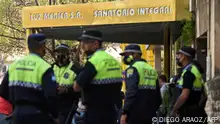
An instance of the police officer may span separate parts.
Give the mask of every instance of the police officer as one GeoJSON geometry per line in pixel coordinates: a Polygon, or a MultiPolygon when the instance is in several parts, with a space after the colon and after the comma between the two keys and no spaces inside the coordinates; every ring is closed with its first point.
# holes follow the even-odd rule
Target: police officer
{"type": "Polygon", "coordinates": [[[30,54],[19,60],[11,64],[7,73],[5,77],[5,84],[8,84],[9,88],[9,96],[10,100],[14,107],[12,124],[50,124],[59,123],[58,116],[57,108],[56,85],[55,77],[53,71],[50,64],[49,64],[42,58],[45,54],[46,50],[46,46],[45,45],[46,39],[45,35],[41,34],[33,34],[28,37],[28,47],[30,54]]]}
{"type": "Polygon", "coordinates": [[[63,44],[59,44],[55,49],[55,56],[56,62],[53,66],[54,73],[56,78],[56,81],[59,85],[58,89],[59,107],[58,107],[60,123],[63,124],[67,121],[68,114],[70,113],[71,107],[75,104],[77,107],[77,102],[79,98],[80,93],[78,93],[74,92],[72,87],[76,77],[79,72],[79,68],[75,66],[74,66],[72,62],[70,62],[70,49],[67,45],[63,44]]]}
{"type": "Polygon", "coordinates": [[[152,117],[156,117],[156,112],[158,109],[161,103],[161,97],[158,79],[157,73],[155,69],[151,66],[143,59],[141,57],[142,53],[140,48],[137,44],[132,44],[127,46],[126,47],[123,53],[120,54],[123,56],[123,61],[126,65],[130,65],[129,66],[125,71],[125,76],[126,90],[125,101],[122,113],[121,120],[121,124],[151,124],[152,122],[152,117]]]}
{"type": "Polygon", "coordinates": [[[122,74],[121,65],[117,60],[107,53],[102,49],[102,33],[98,31],[85,31],[79,39],[81,41],[83,50],[87,56],[87,61],[84,68],[77,78],[76,82],[74,85],[74,89],[79,91],[82,88],[84,96],[83,101],[87,108],[85,115],[85,124],[115,124],[117,119],[116,118],[116,112],[115,105],[119,102],[121,98],[122,74]]]}
{"type": "Polygon", "coordinates": [[[171,77],[170,79],[169,88],[170,94],[170,98],[171,98],[169,102],[169,107],[168,114],[169,116],[178,98],[180,93],[179,89],[176,88],[177,82],[181,77],[182,72],[183,68],[179,67],[177,69],[177,74],[171,77]]]}
{"type": "Polygon", "coordinates": [[[180,115],[180,117],[200,117],[202,116],[200,110],[204,108],[200,108],[199,104],[202,92],[203,92],[203,81],[202,76],[200,72],[197,67],[192,62],[196,52],[195,49],[192,48],[188,46],[184,46],[178,51],[177,56],[177,63],[178,65],[183,67],[181,77],[178,81],[178,82],[177,86],[181,93],[179,96],[178,100],[176,102],[172,111],[171,115],[175,116],[178,112],[180,115]]]}

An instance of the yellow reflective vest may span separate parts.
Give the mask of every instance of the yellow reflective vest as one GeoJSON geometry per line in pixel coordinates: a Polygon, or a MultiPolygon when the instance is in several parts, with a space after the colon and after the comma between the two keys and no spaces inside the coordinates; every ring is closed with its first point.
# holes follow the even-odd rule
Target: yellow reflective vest
{"type": "Polygon", "coordinates": [[[195,65],[191,64],[186,67],[184,69],[181,75],[181,77],[178,81],[177,83],[178,83],[177,87],[182,89],[183,81],[183,77],[186,71],[190,71],[194,74],[195,78],[194,83],[193,81],[193,86],[192,90],[199,91],[201,91],[204,84],[204,82],[201,74],[195,65]]]}
{"type": "Polygon", "coordinates": [[[92,82],[92,84],[109,84],[113,83],[122,82],[122,71],[120,63],[114,58],[110,55],[104,51],[102,50],[97,50],[88,61],[92,63],[94,66],[97,72],[97,73],[92,82]]]}
{"type": "Polygon", "coordinates": [[[18,86],[22,87],[31,88],[38,90],[42,90],[41,83],[42,85],[42,78],[45,72],[51,67],[50,64],[49,64],[40,57],[39,56],[34,54],[31,54],[15,62],[9,66],[9,86],[18,86]]]}
{"type": "Polygon", "coordinates": [[[144,61],[137,61],[131,66],[134,67],[137,69],[139,76],[139,81],[138,85],[139,89],[156,89],[156,83],[158,76],[156,70],[150,65],[146,62],[144,61]]]}
{"type": "Polygon", "coordinates": [[[54,65],[54,68],[53,68],[56,79],[56,81],[59,85],[60,86],[68,87],[72,87],[75,79],[76,77],[76,73],[71,70],[71,67],[74,65],[71,63],[67,66],[63,67],[59,67],[56,65],[54,65]]]}

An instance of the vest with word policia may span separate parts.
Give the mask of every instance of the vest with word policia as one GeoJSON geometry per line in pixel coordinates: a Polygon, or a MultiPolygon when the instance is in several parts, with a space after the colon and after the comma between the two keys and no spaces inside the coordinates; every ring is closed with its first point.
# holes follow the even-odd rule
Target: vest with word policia
{"type": "Polygon", "coordinates": [[[104,84],[110,84],[115,83],[122,82],[122,71],[120,63],[114,58],[110,55],[104,51],[102,50],[97,50],[88,61],[93,64],[97,72],[97,73],[92,82],[92,84],[97,84],[95,85],[104,84]]]}
{"type": "Polygon", "coordinates": [[[42,85],[41,87],[42,82],[42,78],[45,72],[51,67],[50,64],[49,64],[40,57],[36,55],[32,54],[30,54],[22,59],[17,61],[10,65],[9,70],[9,87],[12,86],[17,86],[21,87],[32,88],[38,90],[42,90],[42,85]]]}
{"type": "Polygon", "coordinates": [[[69,88],[73,86],[74,81],[76,77],[76,73],[71,70],[71,67],[74,65],[71,63],[67,66],[63,67],[59,67],[56,65],[54,65],[54,68],[53,68],[56,79],[56,82],[60,85],[58,86],[63,86],[69,88]]]}
{"type": "Polygon", "coordinates": [[[155,69],[153,69],[153,67],[146,62],[144,61],[137,61],[131,66],[134,67],[137,69],[139,76],[139,81],[138,86],[140,90],[143,89],[150,89],[155,90],[156,88],[156,82],[158,77],[157,73],[155,69]]]}

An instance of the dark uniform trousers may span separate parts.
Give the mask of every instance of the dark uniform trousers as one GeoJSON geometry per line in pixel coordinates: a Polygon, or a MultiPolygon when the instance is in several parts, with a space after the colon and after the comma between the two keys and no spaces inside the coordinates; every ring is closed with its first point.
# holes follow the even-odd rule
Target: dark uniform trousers
{"type": "Polygon", "coordinates": [[[71,106],[67,106],[63,108],[62,107],[59,113],[59,118],[60,124],[65,124],[67,120],[68,118],[69,120],[68,116],[70,112],[71,108],[71,106]]]}
{"type": "Polygon", "coordinates": [[[152,124],[152,118],[155,117],[156,117],[156,111],[154,112],[149,108],[146,106],[144,106],[143,102],[141,103],[140,101],[139,104],[135,104],[138,106],[136,106],[133,108],[132,108],[130,113],[128,113],[128,124],[152,124]]]}
{"type": "Polygon", "coordinates": [[[143,121],[139,120],[138,122],[138,120],[136,121],[130,119],[128,122],[128,124],[152,124],[152,120],[147,120],[143,121]]]}
{"type": "MultiPolygon", "coordinates": [[[[147,117],[145,118],[140,118],[137,116],[145,116],[140,114],[143,114],[141,113],[139,114],[130,116],[128,116],[129,120],[128,118],[128,124],[152,124],[152,118],[147,117]]],[[[157,115],[153,116],[156,117],[156,116],[157,115]]]]}
{"type": "Polygon", "coordinates": [[[137,93],[136,98],[136,99],[133,106],[130,109],[128,113],[128,124],[152,124],[152,119],[153,117],[157,117],[156,114],[156,112],[158,108],[158,104],[156,100],[152,100],[152,98],[154,98],[159,97],[155,95],[156,93],[156,92],[152,90],[153,91],[147,90],[141,90],[137,93]],[[149,96],[153,96],[151,97],[147,97],[149,96]],[[147,94],[148,96],[146,96],[147,94]]]}
{"type": "Polygon", "coordinates": [[[101,107],[103,108],[97,107],[90,107],[92,108],[87,108],[87,110],[84,117],[84,123],[82,124],[117,124],[116,113],[116,111],[114,107],[101,107]]]}
{"type": "Polygon", "coordinates": [[[21,105],[23,106],[16,106],[13,112],[12,119],[12,124],[54,124],[54,122],[50,116],[48,114],[41,111],[37,108],[33,106],[25,105],[21,105]]]}
{"type": "MultiPolygon", "coordinates": [[[[197,122],[199,123],[193,122],[187,122],[185,121],[184,123],[184,118],[186,121],[186,117],[195,118],[200,118],[205,119],[206,115],[203,113],[205,113],[204,108],[202,108],[197,105],[193,105],[191,106],[187,106],[180,110],[180,119],[182,120],[181,123],[182,124],[193,124],[191,123],[196,124],[202,124],[200,123],[206,124],[206,122],[197,122]]],[[[204,120],[199,120],[202,121],[204,120]]]]}
{"type": "Polygon", "coordinates": [[[69,113],[67,112],[63,112],[59,113],[59,119],[61,124],[65,124],[67,118],[69,113]]]}

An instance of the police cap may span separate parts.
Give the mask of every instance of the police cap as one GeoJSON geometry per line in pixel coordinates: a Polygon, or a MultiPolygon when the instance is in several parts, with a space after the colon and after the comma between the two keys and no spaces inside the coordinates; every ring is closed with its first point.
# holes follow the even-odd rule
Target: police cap
{"type": "Polygon", "coordinates": [[[194,58],[195,57],[196,51],[195,49],[189,46],[184,46],[176,53],[179,54],[184,54],[186,56],[194,58]]]}
{"type": "Polygon", "coordinates": [[[129,44],[131,45],[127,45],[125,48],[124,52],[120,53],[120,55],[124,56],[126,52],[127,53],[132,53],[130,52],[134,53],[138,53],[142,54],[142,52],[140,46],[136,44],[129,44]]]}
{"type": "Polygon", "coordinates": [[[46,36],[43,34],[32,34],[28,36],[28,47],[31,48],[35,48],[42,44],[44,44],[46,41],[46,36]]]}
{"type": "Polygon", "coordinates": [[[57,45],[55,49],[55,51],[62,49],[70,50],[69,46],[65,44],[59,44],[61,45],[57,45]]]}
{"type": "Polygon", "coordinates": [[[78,41],[83,41],[96,40],[102,42],[103,41],[102,38],[102,33],[100,31],[92,30],[90,31],[84,31],[82,35],[78,38],[78,41]]]}
{"type": "Polygon", "coordinates": [[[39,44],[42,44],[46,42],[46,36],[43,34],[32,34],[28,36],[28,44],[32,44],[30,43],[35,42],[39,44]]]}

